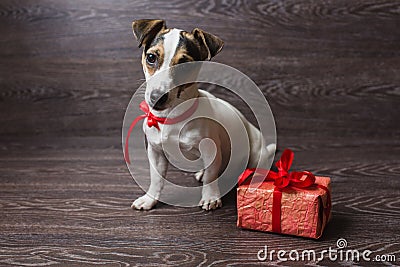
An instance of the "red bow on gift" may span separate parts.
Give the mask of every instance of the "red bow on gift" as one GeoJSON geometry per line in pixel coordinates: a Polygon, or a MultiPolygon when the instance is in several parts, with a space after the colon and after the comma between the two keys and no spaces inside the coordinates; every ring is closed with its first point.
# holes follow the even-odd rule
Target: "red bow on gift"
{"type": "Polygon", "coordinates": [[[306,189],[315,186],[322,189],[327,192],[327,206],[325,212],[327,221],[330,213],[331,205],[330,193],[327,187],[315,183],[316,178],[310,171],[300,171],[288,172],[291,166],[294,158],[294,153],[289,149],[285,149],[280,159],[275,164],[278,169],[278,172],[255,168],[247,169],[239,176],[238,183],[239,186],[245,184],[250,184],[250,178],[252,175],[258,180],[260,174],[263,182],[273,182],[274,186],[272,213],[272,228],[274,232],[281,233],[281,208],[282,190],[286,188],[301,189],[306,189]]]}
{"type": "Polygon", "coordinates": [[[273,181],[276,188],[282,189],[288,187],[305,188],[309,187],[315,183],[315,175],[308,171],[304,171],[298,172],[299,171],[292,172],[288,172],[291,166],[294,158],[294,153],[289,149],[285,149],[280,159],[275,164],[278,169],[278,172],[271,171],[267,171],[263,169],[255,168],[247,169],[239,176],[238,185],[244,184],[251,175],[255,173],[264,175],[265,177],[264,181],[273,181]]]}

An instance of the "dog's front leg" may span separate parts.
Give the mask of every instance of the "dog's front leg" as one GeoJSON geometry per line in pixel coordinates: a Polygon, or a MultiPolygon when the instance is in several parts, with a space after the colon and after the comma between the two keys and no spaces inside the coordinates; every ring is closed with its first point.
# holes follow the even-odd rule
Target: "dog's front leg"
{"type": "Polygon", "coordinates": [[[156,205],[161,193],[164,183],[164,178],[166,175],[168,165],[168,161],[163,152],[155,149],[149,143],[147,151],[150,164],[150,177],[151,181],[150,186],[146,194],[141,197],[137,199],[132,203],[131,207],[137,209],[149,210],[156,205]]]}
{"type": "MultiPolygon", "coordinates": [[[[217,180],[220,170],[222,162],[222,156],[221,151],[219,145],[213,162],[204,170],[203,179],[202,197],[199,205],[205,210],[212,210],[222,206],[222,203],[220,197],[220,192],[217,180]]],[[[210,157],[214,156],[211,150],[215,149],[215,147],[211,145],[210,149],[205,149],[203,157],[210,157]]]]}

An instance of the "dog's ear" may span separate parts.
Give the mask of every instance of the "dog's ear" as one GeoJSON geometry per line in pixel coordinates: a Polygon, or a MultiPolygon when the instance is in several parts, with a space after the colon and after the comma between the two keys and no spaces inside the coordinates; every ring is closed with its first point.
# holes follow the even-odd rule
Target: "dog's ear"
{"type": "Polygon", "coordinates": [[[132,25],[133,33],[138,41],[140,48],[143,44],[145,45],[152,41],[157,34],[162,30],[166,28],[166,25],[164,20],[163,20],[140,19],[132,22],[132,25]]]}
{"type": "Polygon", "coordinates": [[[195,28],[192,32],[194,38],[198,40],[200,44],[204,46],[206,49],[206,57],[205,59],[209,60],[221,51],[223,47],[224,43],[220,38],[212,34],[206,32],[198,28],[195,28]]]}

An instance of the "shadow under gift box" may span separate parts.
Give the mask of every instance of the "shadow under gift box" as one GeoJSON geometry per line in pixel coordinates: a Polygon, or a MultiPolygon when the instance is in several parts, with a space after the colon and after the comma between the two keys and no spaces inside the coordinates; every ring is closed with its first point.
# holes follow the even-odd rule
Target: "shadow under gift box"
{"type": "MultiPolygon", "coordinates": [[[[331,217],[330,200],[328,196],[331,190],[329,177],[322,177],[316,176],[315,184],[325,186],[329,192],[317,186],[313,186],[304,189],[296,188],[286,188],[282,190],[280,226],[282,234],[293,235],[317,239],[320,238],[326,225],[331,217]]],[[[237,189],[237,209],[238,215],[237,226],[243,228],[269,232],[274,232],[272,224],[273,218],[273,196],[275,187],[273,182],[264,182],[257,185],[242,184],[237,189]]]]}

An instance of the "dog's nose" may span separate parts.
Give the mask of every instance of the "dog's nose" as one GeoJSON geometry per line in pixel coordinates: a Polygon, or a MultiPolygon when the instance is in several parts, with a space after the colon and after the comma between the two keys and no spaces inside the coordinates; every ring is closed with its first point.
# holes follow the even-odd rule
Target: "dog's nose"
{"type": "Polygon", "coordinates": [[[150,95],[150,99],[153,104],[154,104],[154,108],[157,109],[161,108],[166,102],[168,98],[168,92],[166,93],[160,90],[153,90],[150,95]]]}

